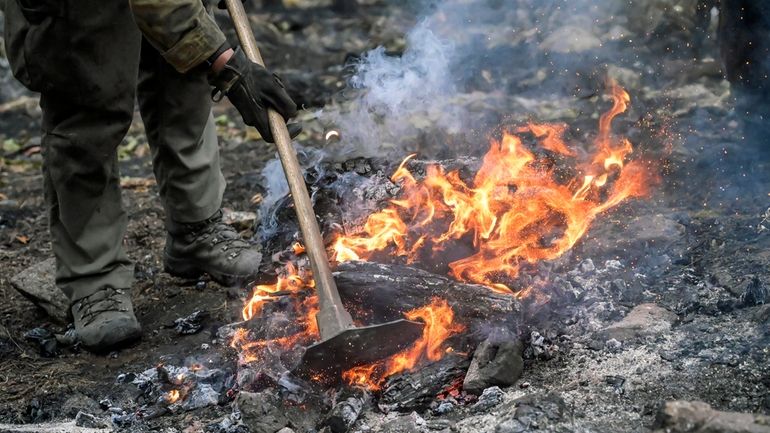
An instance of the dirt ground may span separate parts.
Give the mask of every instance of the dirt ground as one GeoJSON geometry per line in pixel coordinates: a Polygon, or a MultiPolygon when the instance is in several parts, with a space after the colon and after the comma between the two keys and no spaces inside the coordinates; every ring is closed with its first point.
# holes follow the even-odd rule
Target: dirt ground
{"type": "MultiPolygon", "coordinates": [[[[570,412],[553,421],[557,431],[650,431],[662,400],[703,400],[717,409],[770,414],[770,324],[766,306],[744,303],[745,276],[757,275],[762,285],[769,284],[770,234],[759,227],[770,201],[770,150],[752,125],[730,108],[729,88],[709,61],[684,55],[658,62],[654,43],[644,49],[626,47],[628,52],[643,56],[650,66],[626,62],[627,70],[640,70],[641,81],[628,89],[638,106],[631,119],[620,121],[619,128],[640,141],[664,143],[655,153],[662,158],[663,180],[648,201],[627,205],[593,229],[569,260],[566,268],[579,270],[562,278],[585,294],[560,317],[539,318],[530,325],[561,347],[553,358],[529,358],[520,384],[506,391],[506,403],[527,394],[559,393],[570,412]],[[631,342],[617,350],[597,342],[600,330],[624,317],[635,305],[653,302],[676,314],[672,329],[631,342]],[[580,272],[584,258],[591,258],[601,272],[580,272]],[[628,285],[614,293],[610,282],[622,277],[628,285]],[[605,264],[619,258],[626,268],[621,271],[605,264]],[[619,386],[610,378],[623,376],[619,386]]],[[[5,142],[0,168],[0,406],[0,423],[28,423],[72,419],[81,409],[99,411],[99,400],[126,401],[129,392],[115,381],[118,374],[143,371],[162,362],[177,364],[192,357],[200,362],[217,361],[219,368],[235,368],[216,332],[219,326],[239,320],[245,288],[223,288],[208,280],[185,281],[163,274],[161,256],[164,241],[163,212],[152,177],[149,155],[139,115],[120,149],[125,209],[131,217],[124,245],[136,265],[135,308],[143,327],[143,339],[136,345],[104,356],[66,350],[56,358],[45,358],[22,336],[36,326],[64,330],[10,286],[10,277],[52,256],[42,196],[38,129],[39,117],[33,99],[22,108],[0,110],[0,140],[5,142]],[[202,309],[212,313],[200,334],[179,337],[173,329],[173,320],[202,309]]],[[[339,96],[350,70],[344,67],[350,59],[380,45],[397,52],[404,48],[403,33],[417,21],[412,8],[373,1],[351,16],[341,17],[322,7],[273,11],[256,16],[273,24],[255,28],[269,62],[284,77],[293,96],[307,109],[302,116],[306,131],[298,140],[307,147],[321,147],[323,128],[315,118],[315,111],[339,96]]],[[[267,193],[261,169],[274,157],[274,149],[247,132],[231,107],[223,102],[215,108],[221,141],[222,166],[228,184],[223,207],[244,211],[257,211],[254,196],[267,193]]],[[[200,429],[232,412],[226,404],[147,421],[147,432],[170,427],[200,429]]],[[[480,415],[461,410],[447,418],[458,432],[506,432],[500,426],[507,415],[503,409],[480,415]]],[[[600,105],[577,95],[562,99],[586,118],[573,127],[593,128],[600,105]]],[[[0,104],[35,96],[19,90],[4,90],[0,104]]],[[[363,421],[374,427],[383,421],[372,414],[363,421]]],[[[531,114],[520,107],[513,117],[526,120],[531,114]]],[[[5,64],[3,85],[10,86],[5,64]]],[[[534,116],[548,111],[538,104],[534,116]]],[[[242,233],[251,238],[255,233],[249,228],[242,233]]],[[[526,95],[538,92],[533,84],[526,95]]]]}

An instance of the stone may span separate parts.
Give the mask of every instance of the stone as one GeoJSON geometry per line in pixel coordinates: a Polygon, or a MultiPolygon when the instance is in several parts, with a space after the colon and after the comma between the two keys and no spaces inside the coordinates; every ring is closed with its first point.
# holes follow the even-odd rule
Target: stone
{"type": "Polygon", "coordinates": [[[657,415],[654,427],[658,429],[654,433],[688,433],[692,432],[703,433],[770,433],[770,416],[758,414],[719,411],[714,409],[706,403],[697,401],[670,401],[665,403],[657,415]]]}
{"type": "Polygon", "coordinates": [[[55,271],[56,267],[54,258],[51,258],[34,265],[17,274],[10,279],[11,285],[20,293],[36,305],[45,310],[51,318],[60,323],[66,323],[70,322],[70,302],[63,293],[55,284],[55,271]]]}
{"type": "Polygon", "coordinates": [[[76,415],[75,420],[75,425],[79,427],[92,428],[100,429],[109,427],[108,426],[107,422],[99,418],[94,415],[81,411],[76,415]]]}
{"type": "Polygon", "coordinates": [[[521,376],[523,369],[523,343],[517,339],[511,340],[495,341],[488,338],[477,347],[463,383],[463,388],[466,392],[478,395],[491,386],[498,386],[505,387],[513,385],[521,376]]]}
{"type": "Polygon", "coordinates": [[[599,47],[603,44],[598,37],[591,33],[589,29],[582,27],[567,25],[558,29],[545,38],[540,45],[540,49],[547,52],[566,53],[578,53],[599,47]]]}
{"type": "Polygon", "coordinates": [[[285,427],[278,431],[277,433],[296,433],[291,428],[287,427],[285,427]]]}
{"type": "Polygon", "coordinates": [[[640,337],[661,334],[669,331],[676,318],[675,314],[655,304],[648,303],[636,306],[620,321],[610,325],[599,332],[600,336],[606,340],[614,339],[621,343],[633,340],[640,337]]]}
{"type": "Polygon", "coordinates": [[[504,399],[504,393],[497,385],[484,390],[476,403],[471,407],[471,411],[478,413],[479,412],[485,412],[502,403],[504,399]]]}
{"type": "Polygon", "coordinates": [[[264,391],[256,393],[241,391],[236,399],[235,403],[241,414],[243,422],[249,429],[253,433],[274,433],[288,426],[289,422],[278,398],[274,390],[268,389],[264,391]]]}

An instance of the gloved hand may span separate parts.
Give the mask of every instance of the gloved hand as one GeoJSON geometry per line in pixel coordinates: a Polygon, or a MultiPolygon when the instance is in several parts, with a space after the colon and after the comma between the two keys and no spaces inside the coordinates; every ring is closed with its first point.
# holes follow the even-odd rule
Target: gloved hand
{"type": "MultiPolygon", "coordinates": [[[[281,80],[261,66],[247,58],[241,49],[237,49],[221,70],[209,76],[210,83],[215,87],[212,96],[215,100],[220,100],[225,94],[242,116],[245,123],[256,128],[267,142],[275,142],[269,127],[267,109],[271,108],[280,113],[286,120],[297,115],[297,107],[295,103],[287,93],[281,80]]],[[[291,124],[289,128],[290,136],[295,137],[302,129],[296,124],[291,124]]]]}

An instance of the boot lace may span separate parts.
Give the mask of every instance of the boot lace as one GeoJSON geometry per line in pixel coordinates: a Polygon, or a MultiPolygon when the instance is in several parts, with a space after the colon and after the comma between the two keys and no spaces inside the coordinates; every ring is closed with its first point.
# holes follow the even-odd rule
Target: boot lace
{"type": "Polygon", "coordinates": [[[78,301],[77,311],[79,314],[84,325],[89,325],[101,314],[107,312],[124,312],[129,311],[122,304],[120,297],[125,295],[125,291],[108,286],[103,289],[78,301]]]}
{"type": "Polygon", "coordinates": [[[221,221],[217,221],[209,224],[196,234],[196,241],[208,241],[212,247],[220,247],[224,253],[229,251],[228,257],[232,259],[238,256],[242,251],[250,248],[250,245],[242,239],[235,229],[221,221]]]}

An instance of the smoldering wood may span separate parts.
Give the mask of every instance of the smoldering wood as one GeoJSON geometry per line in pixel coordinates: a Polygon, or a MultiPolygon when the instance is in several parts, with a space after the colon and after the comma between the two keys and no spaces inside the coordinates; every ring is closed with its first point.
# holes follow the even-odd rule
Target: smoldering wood
{"type": "Polygon", "coordinates": [[[321,424],[322,427],[328,427],[332,433],[344,433],[349,431],[353,425],[358,419],[362,411],[371,404],[371,395],[366,390],[358,388],[350,388],[344,390],[341,394],[337,396],[337,401],[330,412],[327,415],[321,424]]]}
{"type": "Polygon", "coordinates": [[[454,381],[464,375],[470,364],[468,357],[460,354],[448,354],[438,361],[423,366],[413,371],[405,372],[389,377],[384,385],[378,407],[385,412],[395,411],[406,412],[425,410],[435,400],[436,396],[454,381]]]}
{"type": "MultiPolygon", "coordinates": [[[[434,297],[446,300],[453,311],[457,322],[465,326],[465,344],[472,348],[493,332],[501,330],[508,334],[517,334],[523,316],[521,305],[514,296],[494,292],[485,286],[462,283],[446,277],[408,266],[367,262],[346,262],[338,265],[334,275],[341,298],[355,320],[364,324],[382,323],[403,318],[406,312],[429,305],[434,297]]],[[[264,305],[262,313],[249,320],[222,326],[217,333],[220,338],[229,339],[237,328],[246,328],[254,339],[280,338],[301,331],[296,325],[296,312],[292,310],[291,296],[287,296],[264,305]]]]}
{"type": "Polygon", "coordinates": [[[403,318],[406,312],[429,304],[434,297],[444,299],[453,310],[456,321],[466,326],[467,330],[464,334],[473,344],[482,341],[489,333],[498,328],[515,334],[519,328],[521,317],[520,303],[511,295],[496,293],[484,286],[458,282],[449,278],[408,266],[365,262],[348,262],[339,264],[334,274],[341,298],[355,319],[369,323],[379,323],[403,318]]]}
{"type": "MultiPolygon", "coordinates": [[[[359,231],[369,215],[387,206],[388,201],[398,196],[401,189],[399,185],[391,181],[390,177],[399,165],[401,161],[382,158],[356,158],[341,162],[322,162],[312,166],[306,166],[305,181],[312,194],[313,207],[328,246],[341,231],[350,234],[359,231]]],[[[272,205],[263,207],[260,212],[262,216],[257,230],[262,246],[263,257],[269,258],[279,254],[300,237],[295,211],[289,194],[271,201],[272,205]]],[[[413,159],[407,162],[406,166],[417,180],[425,178],[429,166],[437,165],[443,168],[445,172],[457,171],[461,179],[470,184],[482,161],[472,157],[459,157],[440,161],[413,159]]],[[[272,272],[275,264],[266,259],[261,266],[262,271],[268,273],[272,272]]]]}

